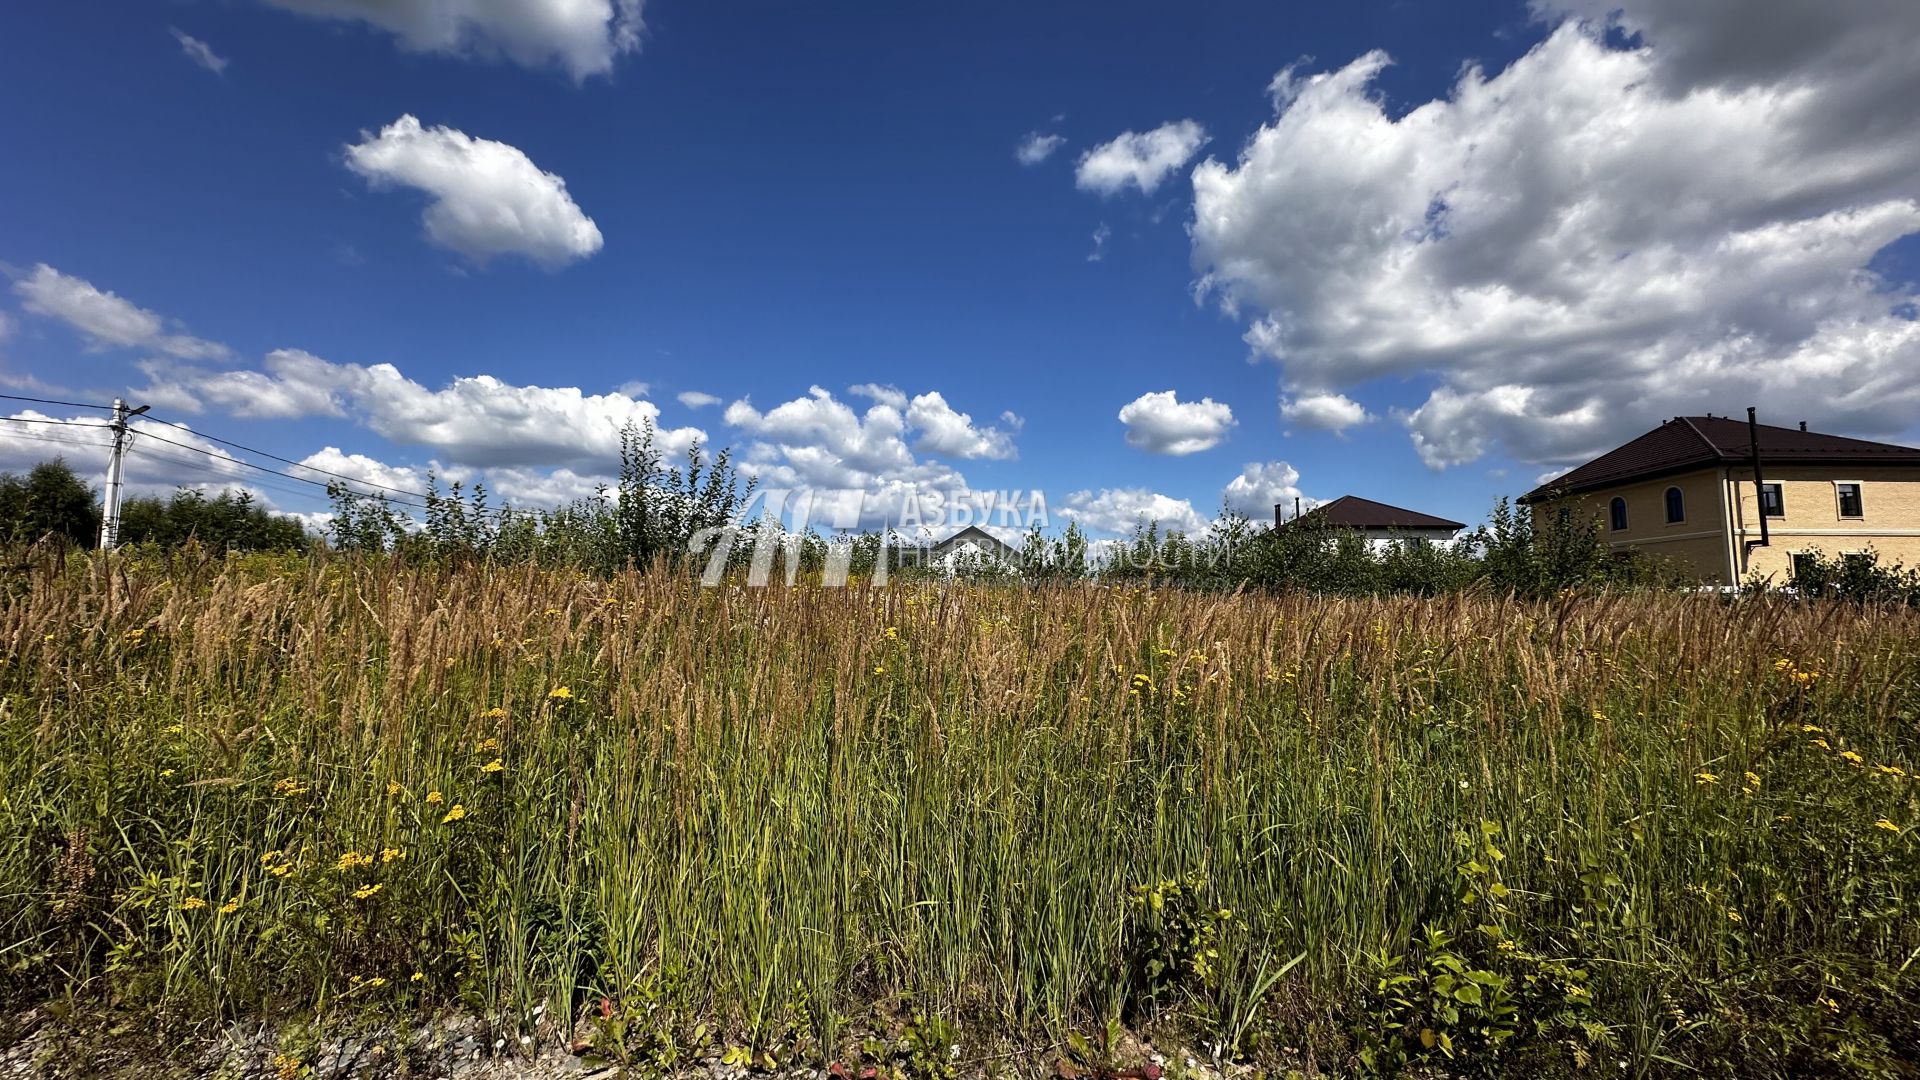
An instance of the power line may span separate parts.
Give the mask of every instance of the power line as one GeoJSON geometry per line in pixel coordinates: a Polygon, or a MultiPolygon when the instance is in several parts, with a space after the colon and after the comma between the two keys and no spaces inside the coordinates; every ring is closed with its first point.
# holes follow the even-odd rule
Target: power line
{"type": "Polygon", "coordinates": [[[0,399],[62,406],[66,407],[96,409],[106,411],[111,411],[111,407],[102,405],[6,394],[0,394],[0,399]]]}
{"type": "MultiPolygon", "coordinates": [[[[219,454],[207,449],[167,438],[148,431],[138,433],[146,438],[200,454],[215,460],[228,462],[264,473],[325,489],[330,486],[325,482],[269,468],[234,456],[219,454]]],[[[423,510],[430,508],[424,503],[402,502],[399,504],[423,510]]],[[[275,460],[287,460],[276,456],[275,460]]]]}
{"type": "Polygon", "coordinates": [[[0,421],[21,423],[78,427],[104,430],[110,430],[111,425],[106,423],[93,423],[76,420],[43,419],[24,417],[0,417],[0,421]]]}
{"type": "Polygon", "coordinates": [[[314,466],[240,444],[236,442],[202,432],[183,424],[162,420],[149,416],[153,422],[176,428],[226,446],[295,467],[378,489],[422,500],[433,498],[429,494],[386,485],[314,466]]]}
{"type": "MultiPolygon", "coordinates": [[[[178,429],[201,438],[289,465],[345,481],[409,497],[405,499],[389,499],[393,504],[411,509],[426,511],[432,509],[430,503],[436,496],[382,484],[309,465],[199,431],[183,424],[162,420],[149,415],[143,418],[154,423],[178,429]]],[[[197,446],[164,437],[150,431],[134,431],[133,434],[198,454],[215,461],[223,462],[326,490],[332,486],[327,482],[274,469],[228,454],[222,454],[197,446]]],[[[106,430],[111,430],[111,424],[72,420],[42,419],[23,417],[0,417],[0,421],[106,430]]],[[[0,394],[4,399],[39,401],[43,403],[95,408],[101,407],[0,394]]],[[[194,465],[198,463],[147,450],[155,457],[185,465],[194,465]]],[[[514,510],[509,504],[482,512],[488,516],[509,514],[514,510]]],[[[287,493],[307,494],[303,489],[280,489],[287,493]]],[[[217,470],[201,465],[206,471],[218,474],[217,470]]]]}
{"type": "MultiPolygon", "coordinates": [[[[314,493],[308,488],[273,482],[255,477],[245,477],[219,468],[208,462],[163,452],[136,444],[129,450],[132,455],[197,470],[209,476],[226,480],[235,485],[245,488],[258,488],[262,490],[302,498],[310,498],[314,493]]],[[[305,483],[311,483],[301,478],[293,478],[305,483]]]]}
{"type": "Polygon", "coordinates": [[[32,434],[28,432],[14,433],[11,438],[23,440],[78,447],[99,448],[105,448],[111,445],[105,442],[64,439],[53,436],[32,434]]]}

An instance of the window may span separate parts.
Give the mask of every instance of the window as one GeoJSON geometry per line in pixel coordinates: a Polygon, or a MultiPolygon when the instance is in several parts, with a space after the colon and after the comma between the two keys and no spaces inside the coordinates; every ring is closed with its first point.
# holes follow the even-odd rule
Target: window
{"type": "Polygon", "coordinates": [[[1858,482],[1842,482],[1835,485],[1838,504],[1839,516],[1843,518],[1862,518],[1864,514],[1861,486],[1858,482]]]}
{"type": "Polygon", "coordinates": [[[1816,552],[1809,551],[1791,552],[1790,561],[1792,578],[1797,585],[1806,586],[1812,584],[1811,575],[1818,563],[1819,557],[1816,552]]]}
{"type": "Polygon", "coordinates": [[[1761,485],[1761,506],[1763,514],[1768,517],[1785,517],[1782,485],[1778,483],[1768,483],[1761,485]]]}
{"type": "Polygon", "coordinates": [[[1668,524],[1684,522],[1685,518],[1683,492],[1677,487],[1671,487],[1666,490],[1665,497],[1666,520],[1668,524]]]}
{"type": "Polygon", "coordinates": [[[1614,531],[1622,531],[1628,527],[1627,507],[1624,499],[1620,497],[1614,497],[1611,501],[1609,509],[1610,528],[1614,531]]]}

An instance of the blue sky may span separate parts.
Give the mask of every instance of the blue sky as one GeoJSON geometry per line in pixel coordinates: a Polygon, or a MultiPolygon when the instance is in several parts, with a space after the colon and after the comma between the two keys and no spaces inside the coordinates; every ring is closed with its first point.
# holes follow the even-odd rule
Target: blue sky
{"type": "MultiPolygon", "coordinates": [[[[1770,417],[1896,441],[1916,434],[1920,349],[1912,319],[1920,191],[1908,53],[1920,30],[1899,7],[1864,33],[1872,0],[1841,4],[1810,30],[1783,0],[1729,14],[1652,4],[1027,4],[587,3],[585,21],[527,0],[524,20],[434,23],[360,0],[182,0],[14,7],[0,17],[0,69],[13,92],[0,117],[0,392],[87,402],[128,394],[164,418],[289,458],[413,489],[429,466],[536,503],[583,492],[613,469],[605,429],[622,415],[654,415],[672,437],[734,446],[772,485],[1046,491],[1050,507],[1112,531],[1142,513],[1194,524],[1220,507],[1355,493],[1473,522],[1501,496],[1677,413],[1764,408],[1770,417]],[[1058,139],[1043,161],[1015,160],[1030,133],[1058,139]],[[436,198],[454,221],[435,233],[422,220],[436,198]]],[[[148,486],[228,481],[226,464],[180,451],[135,473],[148,486]]],[[[282,481],[263,491],[290,512],[325,507],[282,481]]],[[[42,456],[51,444],[14,441],[1,468],[42,456]]]]}

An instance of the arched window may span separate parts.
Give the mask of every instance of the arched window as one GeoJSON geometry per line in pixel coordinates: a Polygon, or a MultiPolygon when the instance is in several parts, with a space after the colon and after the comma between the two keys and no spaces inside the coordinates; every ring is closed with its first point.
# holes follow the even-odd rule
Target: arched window
{"type": "Polygon", "coordinates": [[[1614,497],[1611,501],[1609,509],[1610,528],[1615,531],[1625,530],[1628,526],[1627,508],[1624,499],[1620,497],[1614,497]]]}
{"type": "Polygon", "coordinates": [[[1667,523],[1679,523],[1685,520],[1683,492],[1677,487],[1671,487],[1666,490],[1665,497],[1666,517],[1667,523]]]}

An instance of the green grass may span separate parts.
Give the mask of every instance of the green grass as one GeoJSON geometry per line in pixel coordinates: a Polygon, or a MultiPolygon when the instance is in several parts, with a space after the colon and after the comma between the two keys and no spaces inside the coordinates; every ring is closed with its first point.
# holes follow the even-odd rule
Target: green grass
{"type": "Polygon", "coordinates": [[[705,1041],[814,1062],[845,1055],[870,1028],[905,1045],[934,1022],[957,1024],[963,1044],[1049,1043],[1110,1021],[1256,1062],[1463,1071],[1870,1075],[1919,1046],[1920,617],[1904,612],[1658,595],[1584,596],[1532,605],[1483,596],[1365,601],[1091,588],[703,589],[665,573],[599,580],[547,569],[411,569],[387,563],[152,564],[98,560],[16,580],[0,601],[0,987],[15,1002],[104,999],[172,1018],[422,1016],[449,1006],[521,1025],[612,1014],[627,1051],[662,1062],[705,1041]],[[1448,965],[1483,979],[1468,1003],[1448,965]]]}

